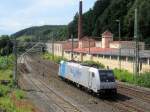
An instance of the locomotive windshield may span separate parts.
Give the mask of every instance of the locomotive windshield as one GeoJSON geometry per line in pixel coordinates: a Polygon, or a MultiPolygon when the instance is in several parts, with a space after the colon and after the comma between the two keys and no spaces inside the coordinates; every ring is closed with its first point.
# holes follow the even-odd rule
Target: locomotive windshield
{"type": "Polygon", "coordinates": [[[99,70],[100,80],[102,82],[115,82],[115,80],[114,76],[113,71],[109,71],[105,70],[106,71],[99,70]]]}

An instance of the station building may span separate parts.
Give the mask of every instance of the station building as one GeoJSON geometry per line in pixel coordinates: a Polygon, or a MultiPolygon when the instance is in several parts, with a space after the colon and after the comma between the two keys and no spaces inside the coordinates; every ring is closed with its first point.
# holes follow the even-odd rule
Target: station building
{"type": "MultiPolygon", "coordinates": [[[[133,72],[135,63],[135,49],[136,43],[133,41],[113,41],[113,35],[111,32],[107,31],[105,31],[102,35],[102,41],[97,41],[94,39],[93,38],[95,37],[88,37],[86,36],[79,40],[78,39],[74,39],[73,42],[73,48],[74,60],[79,61],[83,61],[90,60],[97,61],[112,69],[120,67],[120,63],[119,58],[120,56],[121,63],[121,68],[124,69],[129,70],[127,71],[133,72]],[[121,50],[121,54],[120,52],[121,50]]],[[[54,55],[61,56],[71,60],[72,48],[72,41],[70,38],[69,40],[56,42],[52,43],[53,42],[46,43],[48,52],[50,53],[54,53],[54,55]]],[[[145,50],[145,46],[144,42],[139,42],[139,56],[141,68],[141,72],[150,71],[150,52],[149,50],[145,50]]]]}
{"type": "MultiPolygon", "coordinates": [[[[102,35],[102,41],[97,41],[91,38],[95,38],[93,37],[84,37],[80,40],[79,41],[78,47],[73,50],[74,58],[74,60],[79,61],[83,61],[90,60],[97,61],[112,69],[116,68],[120,68],[120,61],[121,63],[121,69],[125,69],[131,72],[134,72],[135,60],[135,54],[136,42],[132,41],[113,41],[113,35],[111,32],[107,31],[105,31],[102,35]]],[[[149,50],[145,50],[145,43],[143,42],[139,42],[139,56],[141,72],[150,71],[150,52],[149,50]]],[[[65,52],[64,55],[66,58],[71,59],[71,56],[72,50],[67,49],[67,50],[63,51],[65,52]]]]}
{"type": "MultiPolygon", "coordinates": [[[[62,56],[70,60],[72,59],[71,55],[73,52],[73,59],[77,61],[83,61],[90,60],[97,61],[112,69],[116,68],[120,68],[120,64],[121,65],[121,69],[125,69],[131,72],[134,72],[135,60],[135,56],[136,42],[134,41],[114,41],[113,36],[113,35],[110,31],[106,30],[100,37],[93,37],[83,36],[83,31],[82,27],[83,25],[82,5],[82,1],[80,1],[79,4],[79,9],[78,28],[78,39],[74,39],[73,42],[73,49],[72,46],[72,42],[73,41],[69,40],[58,42],[53,43],[51,42],[47,43],[47,49],[49,53],[54,53],[54,55],[61,56],[62,56]],[[98,38],[102,40],[101,41],[97,41],[96,39],[98,38]]],[[[150,50],[145,50],[145,43],[143,42],[139,42],[139,52],[140,68],[140,72],[150,71],[150,50]]]]}
{"type": "MultiPolygon", "coordinates": [[[[61,41],[51,42],[51,41],[46,43],[47,49],[48,52],[57,56],[60,56],[64,57],[64,54],[66,50],[71,50],[72,48],[72,40],[70,39],[69,39],[65,41],[61,41]]],[[[73,48],[77,48],[78,46],[78,39],[73,39],[73,44],[73,48]]]]}

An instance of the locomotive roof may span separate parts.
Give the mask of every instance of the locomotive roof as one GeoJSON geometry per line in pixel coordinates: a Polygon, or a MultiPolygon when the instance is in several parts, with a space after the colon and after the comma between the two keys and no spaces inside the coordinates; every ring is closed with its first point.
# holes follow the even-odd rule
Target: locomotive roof
{"type": "Polygon", "coordinates": [[[92,65],[90,65],[88,64],[75,61],[71,61],[73,60],[69,61],[66,62],[76,64],[86,67],[89,67],[97,69],[103,71],[107,71],[105,70],[109,71],[113,71],[110,69],[108,69],[100,68],[94,64],[92,65]]]}

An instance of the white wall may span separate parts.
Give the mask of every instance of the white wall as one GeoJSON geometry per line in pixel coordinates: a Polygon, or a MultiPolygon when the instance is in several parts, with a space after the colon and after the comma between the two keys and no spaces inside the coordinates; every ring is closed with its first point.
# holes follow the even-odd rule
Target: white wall
{"type": "Polygon", "coordinates": [[[96,41],[95,44],[95,46],[101,48],[102,46],[102,42],[100,41],[96,41]]]}

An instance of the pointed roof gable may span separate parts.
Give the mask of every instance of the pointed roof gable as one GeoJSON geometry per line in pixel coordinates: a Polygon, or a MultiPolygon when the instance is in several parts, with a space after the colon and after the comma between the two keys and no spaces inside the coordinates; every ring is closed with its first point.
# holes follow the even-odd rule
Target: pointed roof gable
{"type": "Polygon", "coordinates": [[[113,37],[113,35],[110,31],[106,30],[102,35],[102,37],[113,37]]]}

